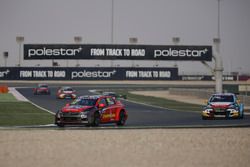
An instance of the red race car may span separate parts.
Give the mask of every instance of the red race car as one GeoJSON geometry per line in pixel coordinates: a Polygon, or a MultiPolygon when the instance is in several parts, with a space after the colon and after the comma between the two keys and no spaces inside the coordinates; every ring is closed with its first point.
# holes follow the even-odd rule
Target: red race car
{"type": "Polygon", "coordinates": [[[72,102],[71,104],[68,104],[56,113],[55,118],[55,124],[59,126],[59,127],[63,127],[65,125],[75,125],[80,124],[92,126],[98,126],[99,124],[108,123],[115,123],[118,125],[123,126],[125,123],[128,117],[127,111],[126,111],[124,106],[120,101],[116,101],[115,99],[110,96],[96,95],[92,96],[83,96],[79,97],[72,102]]]}
{"type": "Polygon", "coordinates": [[[72,87],[64,86],[66,87],[63,87],[59,88],[56,95],[58,99],[63,99],[67,98],[74,99],[77,97],[76,92],[72,87]]]}
{"type": "Polygon", "coordinates": [[[50,95],[50,90],[47,84],[38,84],[36,88],[33,88],[33,94],[36,95],[41,94],[45,94],[50,95]]]}

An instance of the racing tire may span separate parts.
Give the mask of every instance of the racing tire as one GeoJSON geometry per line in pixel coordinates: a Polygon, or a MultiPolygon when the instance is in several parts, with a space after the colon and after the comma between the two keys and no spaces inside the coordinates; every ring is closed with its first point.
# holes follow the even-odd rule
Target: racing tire
{"type": "Polygon", "coordinates": [[[207,117],[202,116],[202,120],[207,120],[207,117]]]}
{"type": "Polygon", "coordinates": [[[66,125],[62,124],[57,124],[58,127],[64,127],[66,125]]]}
{"type": "Polygon", "coordinates": [[[92,126],[99,126],[100,122],[100,116],[99,112],[95,112],[93,116],[92,122],[88,125],[92,126]]]}
{"type": "Polygon", "coordinates": [[[226,120],[230,119],[230,113],[228,112],[226,112],[225,118],[226,120]]]}
{"type": "Polygon", "coordinates": [[[126,119],[125,112],[123,111],[121,111],[119,115],[119,121],[117,123],[118,126],[124,126],[126,121],[126,119]]]}
{"type": "Polygon", "coordinates": [[[241,114],[240,112],[240,114],[239,119],[243,119],[244,117],[244,109],[241,114]]]}

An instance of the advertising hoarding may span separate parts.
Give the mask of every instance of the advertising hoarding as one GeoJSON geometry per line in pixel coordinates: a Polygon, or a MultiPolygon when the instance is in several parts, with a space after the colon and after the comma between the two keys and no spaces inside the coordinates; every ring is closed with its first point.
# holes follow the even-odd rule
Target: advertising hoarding
{"type": "Polygon", "coordinates": [[[107,67],[88,67],[84,68],[74,67],[70,68],[58,67],[52,68],[54,67],[0,67],[0,80],[178,80],[178,68],[141,68],[137,67],[137,68],[107,67]]]}
{"type": "Polygon", "coordinates": [[[116,45],[94,44],[93,45],[87,44],[83,45],[69,44],[68,45],[64,44],[24,44],[24,60],[47,59],[92,59],[113,60],[117,59],[118,60],[164,60],[187,61],[212,61],[212,46],[198,46],[176,45],[122,45],[116,45]]]}

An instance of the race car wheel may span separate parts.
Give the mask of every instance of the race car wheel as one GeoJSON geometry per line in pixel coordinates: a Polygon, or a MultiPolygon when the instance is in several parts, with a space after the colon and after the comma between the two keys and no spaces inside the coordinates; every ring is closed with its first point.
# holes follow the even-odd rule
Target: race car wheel
{"type": "Polygon", "coordinates": [[[203,116],[202,115],[202,120],[207,120],[207,118],[203,116]]]}
{"type": "Polygon", "coordinates": [[[226,116],[225,114],[226,119],[230,119],[230,113],[228,112],[226,112],[226,116]]]}
{"type": "Polygon", "coordinates": [[[64,127],[64,124],[57,124],[58,127],[64,127]]]}
{"type": "Polygon", "coordinates": [[[119,117],[119,121],[117,123],[118,126],[123,126],[125,123],[126,122],[125,115],[124,111],[121,111],[119,117]]]}
{"type": "Polygon", "coordinates": [[[240,114],[239,119],[243,119],[244,117],[244,109],[240,114]]]}
{"type": "Polygon", "coordinates": [[[93,120],[92,118],[92,123],[89,125],[94,126],[99,126],[100,122],[100,116],[99,112],[95,112],[94,115],[93,120]]]}

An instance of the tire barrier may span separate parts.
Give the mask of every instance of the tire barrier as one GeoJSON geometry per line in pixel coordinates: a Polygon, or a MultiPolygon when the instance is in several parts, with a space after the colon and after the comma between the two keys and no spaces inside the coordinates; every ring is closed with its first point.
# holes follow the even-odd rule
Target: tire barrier
{"type": "Polygon", "coordinates": [[[9,86],[4,85],[0,85],[0,93],[8,93],[9,92],[8,87],[9,86]]]}

